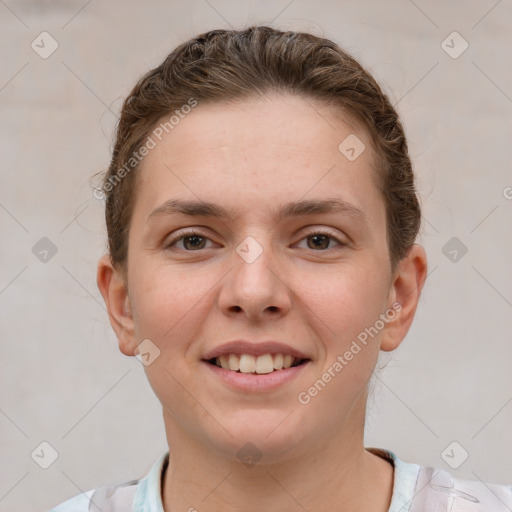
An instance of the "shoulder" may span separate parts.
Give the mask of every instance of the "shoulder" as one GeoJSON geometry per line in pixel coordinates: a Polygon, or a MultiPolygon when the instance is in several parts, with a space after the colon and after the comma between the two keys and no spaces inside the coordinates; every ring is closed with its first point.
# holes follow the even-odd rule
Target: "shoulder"
{"type": "Polygon", "coordinates": [[[421,466],[419,471],[415,490],[417,494],[412,501],[410,512],[417,512],[433,510],[445,510],[455,512],[468,512],[472,511],[485,512],[504,512],[512,510],[512,485],[506,485],[486,482],[479,480],[456,478],[446,470],[432,467],[421,466]]]}
{"type": "Polygon", "coordinates": [[[88,512],[90,500],[90,497],[94,490],[91,490],[87,492],[73,497],[61,503],[47,512],[88,512]]]}
{"type": "Polygon", "coordinates": [[[512,485],[505,485],[455,477],[449,471],[435,467],[420,465],[403,461],[390,450],[370,448],[369,451],[389,461],[394,467],[394,479],[391,505],[388,512],[445,512],[512,512],[512,485]]]}
{"type": "Polygon", "coordinates": [[[65,501],[48,511],[49,512],[94,512],[98,511],[107,512],[122,512],[132,510],[132,507],[139,480],[132,481],[112,486],[106,486],[91,490],[75,496],[65,501]]]}
{"type": "Polygon", "coordinates": [[[162,477],[168,463],[169,452],[165,451],[153,464],[148,474],[142,478],[110,486],[105,486],[87,491],[71,498],[48,511],[49,512],[123,512],[134,511],[141,512],[158,511],[163,512],[160,490],[162,483],[162,477]]]}

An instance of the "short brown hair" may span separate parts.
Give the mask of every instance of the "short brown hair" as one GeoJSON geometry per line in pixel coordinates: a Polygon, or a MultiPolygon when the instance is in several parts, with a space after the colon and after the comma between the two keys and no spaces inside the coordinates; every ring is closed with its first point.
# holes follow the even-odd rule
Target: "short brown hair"
{"type": "Polygon", "coordinates": [[[386,205],[388,246],[392,270],[404,258],[415,241],[421,223],[421,212],[415,189],[414,177],[405,134],[396,111],[373,77],[353,58],[332,41],[303,32],[281,31],[265,26],[253,26],[243,30],[212,30],[182,43],[157,67],[149,71],[140,79],[124,102],[117,128],[110,166],[103,179],[102,189],[106,200],[105,215],[110,255],[113,265],[125,272],[127,263],[128,237],[136,190],[137,161],[133,157],[155,127],[164,116],[171,114],[194,98],[199,104],[243,99],[273,91],[298,95],[323,101],[347,112],[367,129],[375,148],[378,183],[386,205]]]}

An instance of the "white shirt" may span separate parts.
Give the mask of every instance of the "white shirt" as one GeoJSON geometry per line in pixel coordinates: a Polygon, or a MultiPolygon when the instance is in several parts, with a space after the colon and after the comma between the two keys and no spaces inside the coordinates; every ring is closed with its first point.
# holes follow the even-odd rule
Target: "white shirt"
{"type": "MultiPolygon", "coordinates": [[[[449,472],[441,469],[419,465],[402,461],[390,450],[367,448],[371,452],[384,458],[394,465],[394,477],[392,499],[388,512],[474,512],[512,512],[512,485],[489,484],[484,482],[454,478],[449,472]]],[[[71,498],[47,512],[164,512],[161,495],[162,480],[168,461],[168,451],[157,459],[145,477],[120,484],[93,489],[71,498]]]]}

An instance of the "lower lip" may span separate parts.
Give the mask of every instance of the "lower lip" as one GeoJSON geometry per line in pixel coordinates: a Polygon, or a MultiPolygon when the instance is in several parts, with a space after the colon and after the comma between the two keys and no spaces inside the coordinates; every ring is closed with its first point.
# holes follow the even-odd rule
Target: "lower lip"
{"type": "Polygon", "coordinates": [[[297,366],[286,369],[276,370],[270,373],[264,374],[242,373],[224,369],[215,365],[202,361],[203,364],[215,375],[231,387],[244,391],[268,391],[273,390],[289,382],[298,376],[304,371],[311,361],[308,361],[297,366]]]}

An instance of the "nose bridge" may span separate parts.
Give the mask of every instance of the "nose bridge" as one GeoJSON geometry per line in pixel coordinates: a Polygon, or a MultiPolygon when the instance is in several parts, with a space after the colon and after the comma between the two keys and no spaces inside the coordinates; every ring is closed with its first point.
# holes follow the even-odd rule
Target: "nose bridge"
{"type": "Polygon", "coordinates": [[[288,310],[290,302],[288,290],[283,277],[279,276],[279,263],[272,247],[271,234],[269,230],[265,233],[261,232],[246,236],[236,247],[233,256],[233,268],[229,275],[227,284],[223,289],[221,295],[221,306],[226,309],[240,309],[251,315],[258,315],[269,309],[288,310]]]}
{"type": "Polygon", "coordinates": [[[240,286],[245,287],[249,287],[248,292],[255,293],[269,293],[272,287],[275,276],[271,269],[276,263],[270,238],[270,231],[265,234],[261,233],[246,236],[235,249],[236,254],[235,261],[235,269],[236,278],[240,286]],[[236,261],[238,259],[242,261],[236,261]]]}

